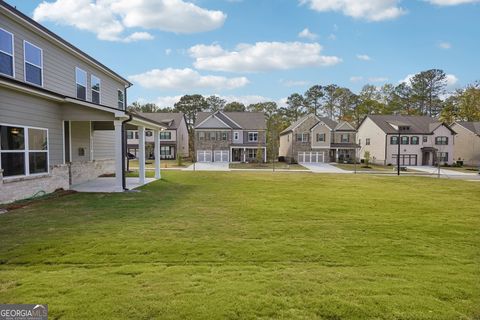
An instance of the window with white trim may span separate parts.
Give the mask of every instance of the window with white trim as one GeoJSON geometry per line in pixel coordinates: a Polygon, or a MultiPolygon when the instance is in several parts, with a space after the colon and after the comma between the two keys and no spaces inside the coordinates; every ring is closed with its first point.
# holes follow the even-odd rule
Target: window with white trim
{"type": "Polygon", "coordinates": [[[3,171],[3,177],[26,176],[48,172],[48,130],[46,129],[1,124],[0,127],[0,167],[3,171]]]}
{"type": "Polygon", "coordinates": [[[324,133],[317,133],[317,142],[325,142],[326,138],[326,134],[324,133]]]}
{"type": "Polygon", "coordinates": [[[118,108],[123,109],[125,108],[124,96],[124,92],[122,90],[118,90],[117,92],[118,98],[118,108]]]}
{"type": "Polygon", "coordinates": [[[87,72],[77,67],[75,68],[76,82],[76,96],[77,98],[82,100],[86,100],[87,80],[87,72]]]}
{"type": "Polygon", "coordinates": [[[0,73],[9,76],[14,77],[14,38],[13,34],[1,28],[0,29],[0,73]]]}
{"type": "Polygon", "coordinates": [[[341,137],[341,143],[348,143],[349,141],[349,134],[341,134],[340,139],[341,137]]]}
{"type": "Polygon", "coordinates": [[[32,44],[27,41],[24,41],[24,58],[25,80],[26,82],[40,86],[43,86],[43,53],[42,49],[32,44]]]}
{"type": "Polygon", "coordinates": [[[101,103],[100,97],[101,87],[101,80],[97,77],[93,75],[91,75],[91,95],[92,103],[99,104],[101,103]]]}
{"type": "Polygon", "coordinates": [[[444,136],[440,136],[435,138],[435,145],[448,145],[448,137],[444,136]]]}
{"type": "Polygon", "coordinates": [[[448,152],[438,152],[438,156],[439,162],[442,162],[447,163],[448,161],[448,152]]]}
{"type": "Polygon", "coordinates": [[[171,132],[167,131],[161,131],[159,137],[160,140],[171,140],[171,132]]]}
{"type": "Polygon", "coordinates": [[[258,142],[258,132],[249,132],[248,135],[248,141],[251,142],[258,142]]]}
{"type": "Polygon", "coordinates": [[[253,159],[257,157],[257,149],[247,149],[247,156],[249,159],[253,159]]]}
{"type": "Polygon", "coordinates": [[[237,141],[239,140],[239,133],[240,132],[236,131],[234,133],[234,140],[237,141]]]}

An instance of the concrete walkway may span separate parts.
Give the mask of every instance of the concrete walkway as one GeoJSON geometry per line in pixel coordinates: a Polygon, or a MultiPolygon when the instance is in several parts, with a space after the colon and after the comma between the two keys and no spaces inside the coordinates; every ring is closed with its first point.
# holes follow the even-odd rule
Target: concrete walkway
{"type": "Polygon", "coordinates": [[[194,171],[192,170],[199,171],[230,171],[229,167],[229,163],[223,162],[197,162],[182,170],[187,171],[194,171]]]}
{"type": "MultiPolygon", "coordinates": [[[[408,166],[407,169],[410,169],[422,172],[428,173],[434,175],[434,174],[438,174],[438,169],[437,167],[429,166],[408,166]]],[[[475,176],[479,174],[473,173],[469,173],[452,170],[444,169],[445,168],[440,168],[440,174],[442,175],[455,176],[475,176]]]]}
{"type": "Polygon", "coordinates": [[[350,171],[344,170],[330,164],[326,163],[299,163],[306,168],[315,173],[352,173],[352,171],[350,171]]]}
{"type": "MultiPolygon", "coordinates": [[[[99,177],[97,179],[72,186],[71,189],[72,190],[79,192],[107,193],[122,192],[124,190],[119,190],[115,183],[115,177],[99,177]]],[[[139,182],[139,178],[126,178],[126,183],[127,189],[132,190],[142,186],[139,182]]],[[[156,181],[156,179],[150,178],[146,178],[146,184],[156,181]]]]}

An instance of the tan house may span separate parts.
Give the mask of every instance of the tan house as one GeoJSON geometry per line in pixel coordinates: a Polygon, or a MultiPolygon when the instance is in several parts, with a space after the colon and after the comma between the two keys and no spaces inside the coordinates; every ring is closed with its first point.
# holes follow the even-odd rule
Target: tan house
{"type": "Polygon", "coordinates": [[[279,157],[283,157],[288,162],[312,163],[319,162],[350,162],[354,161],[356,148],[355,137],[356,130],[352,125],[345,121],[337,122],[328,118],[315,116],[314,114],[308,114],[293,123],[286,129],[280,133],[280,138],[279,157]]]}
{"type": "MultiPolygon", "coordinates": [[[[163,124],[167,128],[159,133],[160,145],[160,158],[163,160],[176,159],[178,155],[182,157],[189,157],[189,135],[187,125],[187,121],[183,112],[175,113],[138,113],[142,116],[153,121],[163,124]]],[[[138,156],[139,139],[137,130],[129,130],[127,133],[127,146],[128,152],[136,157],[138,156]]],[[[147,129],[145,141],[147,149],[153,152],[154,146],[154,140],[153,131],[147,129]]],[[[153,159],[153,154],[147,154],[147,157],[153,159]]]]}
{"type": "Polygon", "coordinates": [[[359,153],[359,158],[364,159],[366,150],[370,153],[370,162],[385,165],[391,164],[396,165],[398,156],[398,147],[400,143],[400,165],[405,166],[430,165],[443,164],[452,164],[454,161],[453,157],[455,132],[451,127],[437,119],[425,116],[383,115],[369,115],[363,119],[357,131],[357,141],[360,146],[359,153]]]}
{"type": "Polygon", "coordinates": [[[454,159],[456,160],[463,161],[464,164],[472,166],[480,166],[480,122],[455,122],[452,126],[452,128],[457,134],[455,138],[454,159]]]}

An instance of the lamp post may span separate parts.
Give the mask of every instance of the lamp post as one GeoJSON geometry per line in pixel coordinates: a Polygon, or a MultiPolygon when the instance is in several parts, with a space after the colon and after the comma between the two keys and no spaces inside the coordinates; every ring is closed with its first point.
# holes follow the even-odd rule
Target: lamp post
{"type": "Polygon", "coordinates": [[[400,176],[400,161],[401,143],[401,126],[398,126],[398,130],[397,147],[398,145],[397,154],[397,175],[400,176]]]}

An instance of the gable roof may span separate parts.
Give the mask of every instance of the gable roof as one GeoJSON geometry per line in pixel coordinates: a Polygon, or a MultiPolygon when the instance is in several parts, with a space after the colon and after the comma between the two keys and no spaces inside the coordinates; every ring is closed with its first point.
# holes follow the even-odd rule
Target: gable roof
{"type": "Polygon", "coordinates": [[[311,117],[316,117],[317,121],[311,129],[312,129],[317,126],[320,122],[322,122],[326,125],[332,130],[333,130],[337,127],[338,123],[335,121],[327,117],[322,117],[316,116],[312,113],[305,115],[294,122],[288,127],[279,134],[283,135],[290,132],[294,130],[299,126],[305,121],[311,117]]]}
{"type": "Polygon", "coordinates": [[[459,122],[454,122],[459,125],[460,125],[474,133],[478,135],[480,135],[480,122],[471,122],[461,121],[459,122]]]}
{"type": "Polygon", "coordinates": [[[437,119],[427,116],[420,116],[398,115],[368,115],[362,121],[359,126],[360,127],[364,122],[366,118],[370,118],[381,130],[388,134],[395,134],[399,132],[390,124],[407,126],[411,127],[408,133],[417,134],[432,134],[434,130],[443,125],[447,128],[453,133],[455,133],[448,125],[442,122],[437,119]]]}
{"type": "Polygon", "coordinates": [[[167,129],[171,129],[173,130],[178,128],[182,120],[185,116],[183,112],[180,112],[176,113],[139,113],[140,115],[144,117],[166,125],[167,129]]]}
{"type": "Polygon", "coordinates": [[[12,15],[43,33],[52,40],[60,44],[65,48],[69,50],[73,51],[108,74],[121,81],[125,83],[128,87],[132,86],[132,83],[100,62],[94,58],[78,48],[59,36],[42,25],[7,3],[2,0],[0,2],[0,9],[3,8],[8,14],[12,15]]]}
{"type": "Polygon", "coordinates": [[[216,117],[223,122],[233,129],[258,130],[266,130],[266,123],[265,114],[262,112],[198,112],[196,120],[194,127],[196,127],[206,120],[208,118],[212,116],[216,117]]]}

